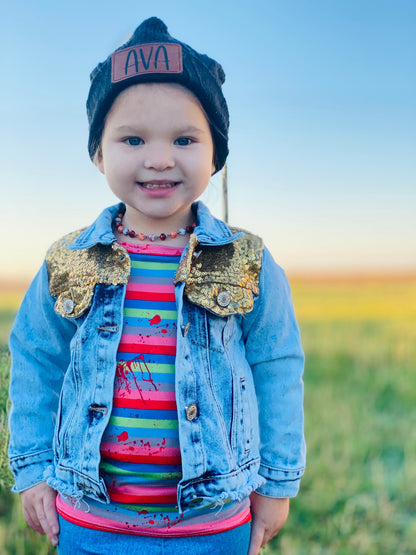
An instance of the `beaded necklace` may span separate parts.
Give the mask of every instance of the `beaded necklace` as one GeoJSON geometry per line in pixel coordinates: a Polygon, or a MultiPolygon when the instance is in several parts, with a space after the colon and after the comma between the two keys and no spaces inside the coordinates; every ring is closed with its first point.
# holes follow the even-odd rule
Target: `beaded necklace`
{"type": "Polygon", "coordinates": [[[120,213],[114,220],[115,229],[120,233],[126,236],[133,238],[137,238],[141,241],[148,240],[152,242],[159,240],[164,241],[169,237],[174,239],[178,236],[185,236],[188,232],[190,235],[193,231],[196,225],[195,223],[171,232],[166,234],[162,233],[159,235],[152,234],[138,233],[132,229],[129,229],[123,226],[122,221],[124,214],[120,213]]]}

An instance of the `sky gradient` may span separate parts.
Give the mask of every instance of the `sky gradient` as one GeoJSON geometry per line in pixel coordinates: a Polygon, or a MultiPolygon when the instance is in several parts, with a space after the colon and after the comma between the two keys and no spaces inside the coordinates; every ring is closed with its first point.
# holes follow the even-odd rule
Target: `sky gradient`
{"type": "MultiPolygon", "coordinates": [[[[1,264],[0,278],[26,278],[38,270],[48,246],[63,234],[91,223],[104,207],[116,202],[103,177],[89,160],[87,149],[88,126],[85,111],[90,71],[129,36],[142,20],[155,15],[164,20],[173,36],[220,61],[227,75],[224,90],[231,114],[230,151],[228,162],[230,223],[261,235],[279,263],[290,273],[361,272],[395,272],[416,270],[416,2],[409,0],[318,0],[211,2],[155,0],[151,3],[127,0],[120,4],[108,0],[64,3],[26,0],[4,7],[0,24],[2,79],[0,94],[1,143],[0,188],[6,255],[1,264]]],[[[221,180],[215,176],[203,198],[215,214],[221,217],[221,180]]]]}

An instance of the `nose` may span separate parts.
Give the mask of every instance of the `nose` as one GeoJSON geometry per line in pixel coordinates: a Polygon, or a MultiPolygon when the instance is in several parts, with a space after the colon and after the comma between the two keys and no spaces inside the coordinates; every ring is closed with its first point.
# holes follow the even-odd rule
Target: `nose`
{"type": "Polygon", "coordinates": [[[158,144],[147,145],[145,153],[144,163],[145,169],[153,169],[157,171],[161,171],[172,168],[175,166],[174,154],[171,146],[166,144],[158,144]]]}

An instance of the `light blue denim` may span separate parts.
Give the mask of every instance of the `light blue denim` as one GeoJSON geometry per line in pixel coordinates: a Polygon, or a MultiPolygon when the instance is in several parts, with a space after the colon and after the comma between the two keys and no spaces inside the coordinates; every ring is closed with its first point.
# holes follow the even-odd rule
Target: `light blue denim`
{"type": "MultiPolygon", "coordinates": [[[[177,350],[175,382],[183,476],[177,488],[178,510],[185,513],[190,506],[214,504],[221,508],[224,499],[242,500],[254,490],[269,497],[294,497],[297,493],[305,462],[305,448],[303,432],[303,353],[287,280],[282,270],[264,247],[262,257],[258,294],[254,295],[254,308],[243,315],[238,309],[224,318],[190,301],[184,293],[185,283],[178,282],[175,287],[178,314],[177,350]],[[185,409],[193,404],[197,405],[197,417],[189,420],[185,409]]],[[[99,473],[100,442],[111,412],[117,349],[122,328],[125,285],[96,284],[90,306],[77,318],[60,316],[54,309],[56,298],[49,292],[48,273],[45,262],[25,296],[14,325],[10,340],[12,359],[10,394],[11,399],[9,456],[15,477],[14,491],[22,491],[46,479],[52,487],[77,499],[87,496],[105,502],[109,500],[105,485],[99,473]]],[[[197,223],[195,233],[202,248],[215,250],[216,246],[234,243],[243,233],[233,233],[226,224],[214,218],[201,202],[193,205],[197,223]]],[[[105,210],[91,226],[82,232],[69,248],[76,251],[100,244],[109,250],[115,241],[111,222],[124,205],[119,204],[105,210]]]]}
{"type": "Polygon", "coordinates": [[[58,550],[58,555],[160,555],[217,555],[221,554],[232,555],[247,555],[250,539],[250,522],[228,531],[216,534],[178,538],[162,538],[130,535],[99,531],[81,527],[71,523],[59,517],[60,530],[58,550]]]}

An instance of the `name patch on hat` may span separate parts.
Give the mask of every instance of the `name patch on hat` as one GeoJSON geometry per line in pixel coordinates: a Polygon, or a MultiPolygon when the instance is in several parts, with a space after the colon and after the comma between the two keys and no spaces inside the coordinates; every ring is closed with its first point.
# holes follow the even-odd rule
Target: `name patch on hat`
{"type": "Polygon", "coordinates": [[[112,72],[111,81],[115,83],[135,76],[156,73],[181,73],[183,69],[182,60],[182,48],[180,44],[176,43],[147,43],[145,44],[135,45],[115,52],[112,56],[112,72]]]}

